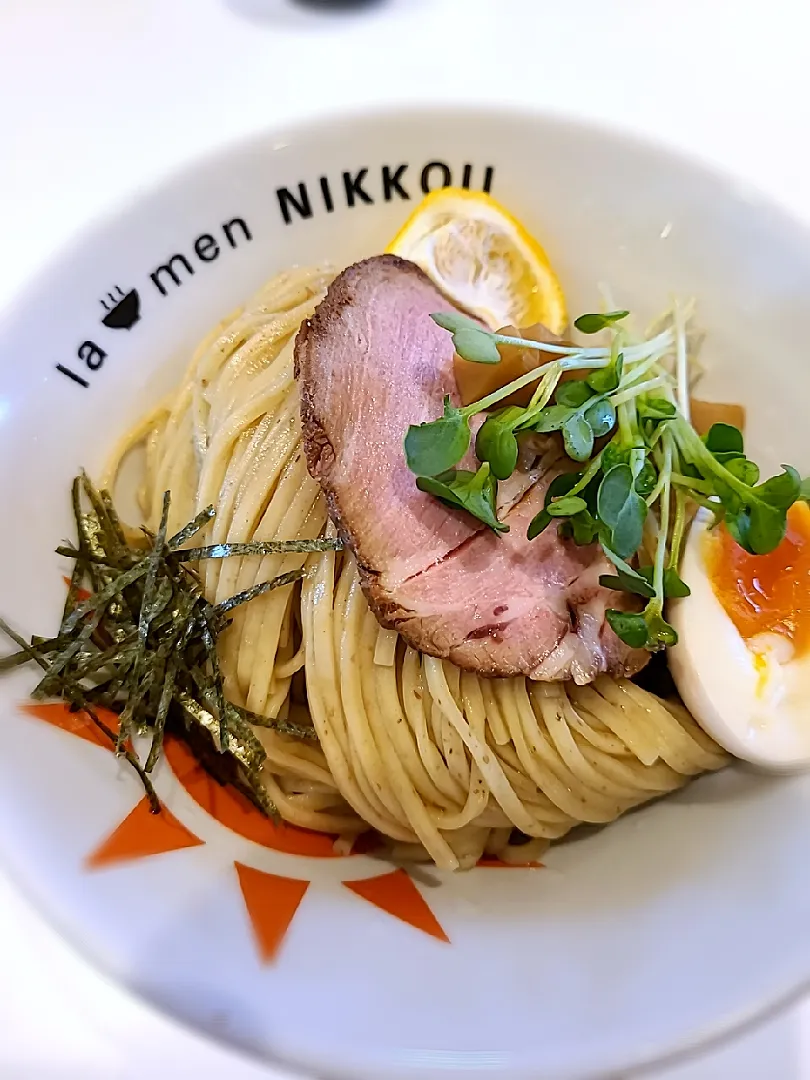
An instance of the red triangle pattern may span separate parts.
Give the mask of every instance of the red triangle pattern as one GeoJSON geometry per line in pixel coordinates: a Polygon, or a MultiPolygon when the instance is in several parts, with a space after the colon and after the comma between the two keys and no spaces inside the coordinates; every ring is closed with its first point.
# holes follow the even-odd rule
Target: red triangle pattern
{"type": "Polygon", "coordinates": [[[163,806],[160,813],[152,813],[148,799],[144,797],[133,810],[98,848],[86,858],[86,867],[92,870],[112,864],[129,861],[205,844],[163,806]]]}
{"type": "MultiPolygon", "coordinates": [[[[103,734],[86,713],[80,710],[73,711],[63,702],[51,703],[27,703],[22,706],[23,711],[60,729],[108,750],[114,750],[114,744],[103,734]]],[[[98,716],[115,734],[118,730],[119,718],[117,714],[105,708],[97,708],[96,712],[98,716]]]]}
{"type": "Polygon", "coordinates": [[[402,868],[390,873],[371,878],[343,882],[345,887],[368,902],[415,928],[449,944],[449,939],[420,892],[408,874],[402,868]]]}
{"type": "Polygon", "coordinates": [[[258,949],[263,962],[268,963],[274,960],[310,883],[305,881],[272,874],[235,862],[239,883],[258,949]]]}

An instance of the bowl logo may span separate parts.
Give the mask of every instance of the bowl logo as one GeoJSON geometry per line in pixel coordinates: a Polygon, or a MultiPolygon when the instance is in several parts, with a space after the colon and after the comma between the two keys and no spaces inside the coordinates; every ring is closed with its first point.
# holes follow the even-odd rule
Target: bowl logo
{"type": "Polygon", "coordinates": [[[104,326],[111,329],[130,329],[140,320],[140,298],[137,289],[132,289],[125,293],[116,285],[115,295],[111,292],[107,294],[107,298],[100,301],[106,312],[101,321],[104,326]]]}

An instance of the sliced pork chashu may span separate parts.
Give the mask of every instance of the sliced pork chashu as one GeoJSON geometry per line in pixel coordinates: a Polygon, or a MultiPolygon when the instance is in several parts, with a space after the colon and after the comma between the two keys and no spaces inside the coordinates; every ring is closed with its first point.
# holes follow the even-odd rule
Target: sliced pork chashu
{"type": "Polygon", "coordinates": [[[568,679],[586,683],[603,671],[628,675],[642,667],[648,654],[625,647],[605,623],[605,607],[620,606],[622,598],[598,585],[599,574],[610,570],[598,549],[560,540],[552,527],[531,543],[525,538],[528,523],[541,506],[548,476],[536,483],[530,469],[501,485],[502,516],[511,531],[499,537],[463,511],[452,510],[418,489],[404,459],[403,438],[408,425],[433,420],[441,414],[445,395],[458,405],[451,337],[430,319],[431,312],[447,310],[449,303],[415,264],[386,254],[353,265],[336,278],[314,316],[300,329],[295,348],[307,465],[325,493],[331,517],[355,555],[368,603],[383,626],[397,630],[413,647],[489,676],[525,675],[537,679],[568,679]]]}

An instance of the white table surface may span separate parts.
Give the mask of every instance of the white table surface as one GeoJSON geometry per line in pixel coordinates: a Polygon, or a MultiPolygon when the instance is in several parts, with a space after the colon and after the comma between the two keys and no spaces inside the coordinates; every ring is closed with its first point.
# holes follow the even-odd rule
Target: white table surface
{"type": "MultiPolygon", "coordinates": [[[[394,0],[338,16],[304,13],[288,0],[0,0],[0,309],[12,302],[16,290],[86,223],[201,151],[238,135],[338,106],[392,100],[468,99],[526,101],[635,130],[691,152],[765,190],[810,223],[810,64],[806,57],[810,12],[804,0],[394,0]]],[[[107,982],[64,944],[0,872],[0,1079],[5,1080],[128,1080],[143,1076],[283,1080],[281,1076],[173,1025],[107,982]]],[[[810,1080],[810,1006],[808,1001],[713,1052],[655,1074],[655,1080],[810,1080]]]]}

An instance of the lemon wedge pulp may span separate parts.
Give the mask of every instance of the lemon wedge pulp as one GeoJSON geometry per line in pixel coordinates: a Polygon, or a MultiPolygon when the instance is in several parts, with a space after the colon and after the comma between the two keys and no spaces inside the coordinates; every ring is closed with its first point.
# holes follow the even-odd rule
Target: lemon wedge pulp
{"type": "Polygon", "coordinates": [[[451,301],[495,330],[509,324],[524,328],[539,322],[556,334],[562,334],[567,322],[565,299],[561,286],[542,247],[513,216],[488,194],[457,188],[443,188],[428,194],[415,209],[386,250],[416,263],[451,301]]]}

